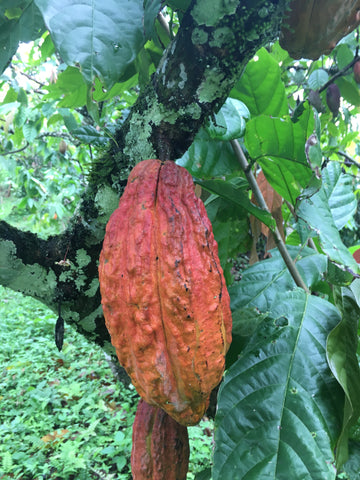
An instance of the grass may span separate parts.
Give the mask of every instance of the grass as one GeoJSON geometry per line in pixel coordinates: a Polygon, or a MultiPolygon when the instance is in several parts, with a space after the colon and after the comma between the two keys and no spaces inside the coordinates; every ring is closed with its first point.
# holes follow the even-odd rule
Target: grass
{"type": "MultiPolygon", "coordinates": [[[[138,399],[136,392],[132,387],[126,388],[114,379],[109,366],[100,348],[88,342],[67,325],[63,350],[58,352],[54,340],[55,316],[40,303],[0,287],[0,460],[0,479],[35,480],[87,480],[91,479],[114,480],[131,480],[130,461],[132,426],[138,399]]],[[[191,454],[188,480],[193,480],[196,473],[209,466],[212,446],[212,422],[205,420],[195,427],[189,428],[191,454]]]]}

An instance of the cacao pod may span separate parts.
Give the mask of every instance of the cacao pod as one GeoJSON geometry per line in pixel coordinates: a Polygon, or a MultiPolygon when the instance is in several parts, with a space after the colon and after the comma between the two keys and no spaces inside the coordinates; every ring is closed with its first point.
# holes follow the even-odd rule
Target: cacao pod
{"type": "Polygon", "coordinates": [[[335,84],[331,84],[327,89],[326,94],[326,98],[327,104],[334,117],[338,116],[340,105],[340,99],[341,97],[339,87],[335,84]]]}
{"type": "Polygon", "coordinates": [[[355,82],[360,83],[360,61],[357,61],[354,65],[353,70],[355,82]]]}
{"type": "Polygon", "coordinates": [[[289,5],[290,10],[289,14],[284,16],[280,36],[280,45],[295,59],[303,58],[316,59],[323,54],[329,54],[340,39],[347,35],[357,27],[360,23],[360,0],[292,0],[289,5]]]}
{"type": "Polygon", "coordinates": [[[147,403],[161,407],[178,422],[184,425],[192,425],[198,423],[207,408],[211,391],[221,380],[225,363],[225,356],[231,341],[231,320],[230,301],[218,256],[218,249],[204,205],[195,195],[192,177],[185,169],[170,161],[146,160],[136,165],[130,174],[127,185],[118,207],[108,222],[99,264],[99,276],[103,310],[106,324],[121,365],[125,368],[139,394],[147,403]]]}
{"type": "Polygon", "coordinates": [[[159,408],[148,404],[140,398],[133,426],[132,442],[131,465],[133,480],[186,480],[189,458],[189,443],[187,427],[179,424],[165,412],[159,408]]]}

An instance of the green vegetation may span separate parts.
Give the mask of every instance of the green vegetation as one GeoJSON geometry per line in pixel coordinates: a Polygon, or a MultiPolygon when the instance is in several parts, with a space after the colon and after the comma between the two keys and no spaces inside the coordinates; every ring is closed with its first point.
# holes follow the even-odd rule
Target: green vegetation
{"type": "MultiPolygon", "coordinates": [[[[0,316],[1,320],[0,341],[0,480],[30,480],[39,479],[64,480],[76,479],[131,480],[129,460],[131,448],[132,425],[136,409],[138,396],[132,385],[128,389],[115,380],[104,354],[100,348],[88,342],[71,328],[66,326],[64,347],[59,353],[54,341],[55,316],[41,304],[32,299],[0,287],[0,316]]],[[[208,419],[198,426],[189,428],[191,451],[191,462],[188,480],[194,479],[195,473],[208,465],[212,447],[212,423],[208,419]]]]}
{"type": "Polygon", "coordinates": [[[314,60],[292,58],[275,37],[288,0],[164,0],[117,0],[69,2],[62,0],[5,0],[0,3],[0,284],[16,291],[27,292],[55,310],[60,301],[65,324],[65,344],[60,354],[53,343],[55,317],[32,300],[0,290],[1,391],[0,410],[0,479],[35,479],[130,478],[131,427],[136,405],[136,392],[116,383],[101,350],[95,346],[107,338],[101,313],[96,266],[107,220],[115,208],[134,163],[153,156],[175,160],[192,174],[206,203],[230,293],[233,318],[233,340],[226,359],[227,372],[219,391],[213,440],[212,423],[191,428],[192,452],[190,479],[211,480],[360,480],[360,372],[358,363],[360,303],[360,75],[360,32],[355,30],[341,40],[331,52],[314,60]],[[91,343],[74,333],[81,331],[91,343]]]}

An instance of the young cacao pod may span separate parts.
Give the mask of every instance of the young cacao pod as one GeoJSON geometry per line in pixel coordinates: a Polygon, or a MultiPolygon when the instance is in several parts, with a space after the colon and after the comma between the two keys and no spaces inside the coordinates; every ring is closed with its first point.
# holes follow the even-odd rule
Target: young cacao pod
{"type": "Polygon", "coordinates": [[[328,86],[326,93],[326,99],[329,109],[333,114],[334,117],[338,117],[337,116],[339,112],[340,104],[340,100],[341,96],[340,91],[338,85],[337,85],[333,83],[328,86]]]}
{"type": "Polygon", "coordinates": [[[106,324],[121,365],[125,368],[138,392],[147,403],[161,407],[178,422],[184,425],[196,424],[202,417],[207,407],[211,391],[221,380],[225,363],[225,355],[231,341],[231,320],[230,301],[218,256],[218,249],[204,205],[195,195],[192,177],[185,169],[170,161],[146,160],[136,165],[130,174],[127,185],[118,207],[108,222],[99,264],[99,276],[103,310],[106,324]]]}
{"type": "Polygon", "coordinates": [[[329,54],[340,39],[347,35],[357,27],[360,23],[360,0],[292,0],[289,5],[289,14],[284,16],[280,36],[280,45],[295,59],[303,58],[316,59],[323,54],[329,54]]]}
{"type": "Polygon", "coordinates": [[[148,404],[140,398],[133,426],[132,442],[131,465],[133,480],[186,480],[189,458],[189,443],[187,427],[179,424],[165,412],[159,408],[148,404]]]}

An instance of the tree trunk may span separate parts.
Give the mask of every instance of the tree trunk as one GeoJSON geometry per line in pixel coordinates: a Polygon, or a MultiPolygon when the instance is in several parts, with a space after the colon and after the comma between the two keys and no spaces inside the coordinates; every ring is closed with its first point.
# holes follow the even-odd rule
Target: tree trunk
{"type": "Polygon", "coordinates": [[[165,52],[156,72],[138,99],[126,121],[119,127],[106,155],[94,163],[88,186],[77,212],[64,233],[44,240],[29,232],[21,231],[5,222],[0,222],[0,283],[4,286],[31,296],[41,301],[57,313],[60,306],[62,318],[90,340],[100,345],[109,353],[114,354],[105,325],[101,308],[97,266],[106,224],[111,213],[116,208],[130,169],[139,161],[148,158],[177,159],[187,150],[199,129],[210,115],[219,110],[249,60],[259,48],[277,37],[287,0],[249,0],[245,1],[199,0],[194,2],[184,17],[178,33],[165,52]]]}

